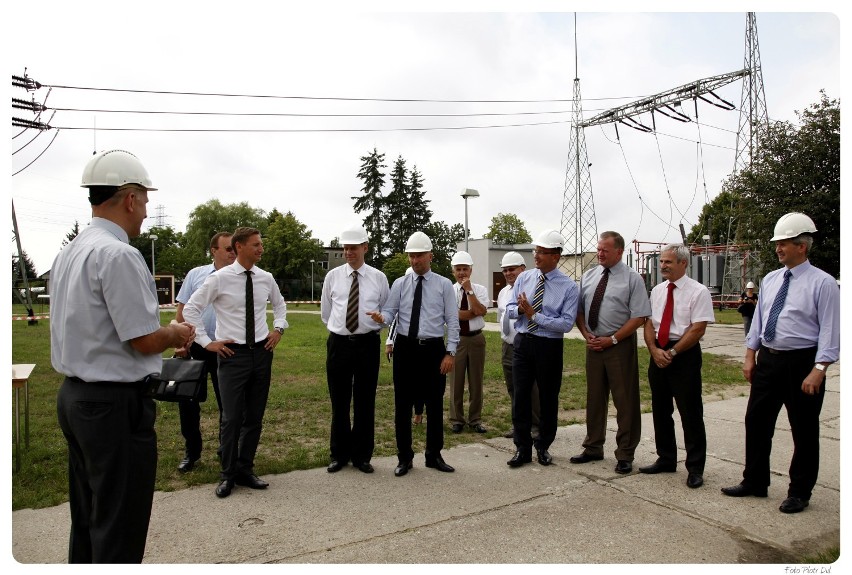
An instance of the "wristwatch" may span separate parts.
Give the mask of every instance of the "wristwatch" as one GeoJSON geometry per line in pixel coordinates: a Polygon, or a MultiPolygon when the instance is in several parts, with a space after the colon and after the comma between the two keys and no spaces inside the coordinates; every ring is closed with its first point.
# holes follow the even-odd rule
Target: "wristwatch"
{"type": "Polygon", "coordinates": [[[817,363],[814,366],[818,371],[825,372],[827,367],[825,364],[817,363]]]}
{"type": "Polygon", "coordinates": [[[447,351],[446,354],[450,356],[454,357],[456,356],[456,352],[454,351],[447,351]]]}
{"type": "Polygon", "coordinates": [[[285,328],[280,327],[276,327],[273,329],[281,335],[283,335],[284,329],[285,328]]]}
{"type": "Polygon", "coordinates": [[[612,335],[611,338],[612,345],[614,346],[618,344],[618,339],[614,336],[616,335],[612,335]]]}
{"type": "Polygon", "coordinates": [[[678,352],[673,347],[669,349],[669,352],[672,358],[674,358],[677,354],[678,352]]]}
{"type": "Polygon", "coordinates": [[[465,292],[469,295],[474,295],[474,294],[473,290],[468,290],[465,292]]]}

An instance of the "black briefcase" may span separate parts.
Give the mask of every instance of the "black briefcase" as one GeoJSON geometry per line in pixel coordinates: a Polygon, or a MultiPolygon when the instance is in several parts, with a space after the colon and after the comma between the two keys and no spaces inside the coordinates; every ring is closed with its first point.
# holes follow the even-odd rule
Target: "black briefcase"
{"type": "Polygon", "coordinates": [[[200,360],[176,358],[164,359],[161,372],[148,375],[148,396],[161,401],[182,401],[197,400],[203,388],[206,384],[207,375],[205,362],[200,360]]]}

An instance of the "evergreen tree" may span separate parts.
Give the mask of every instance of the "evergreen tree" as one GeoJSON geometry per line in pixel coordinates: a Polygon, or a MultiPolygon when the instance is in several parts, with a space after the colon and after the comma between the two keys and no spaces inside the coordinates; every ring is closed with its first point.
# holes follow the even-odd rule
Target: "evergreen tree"
{"type": "Polygon", "coordinates": [[[422,175],[415,164],[409,175],[408,197],[409,199],[407,219],[411,223],[406,238],[412,233],[416,231],[422,231],[430,224],[433,213],[428,207],[430,200],[426,199],[426,193],[423,189],[424,181],[422,175]]]}
{"type": "Polygon", "coordinates": [[[408,230],[411,224],[408,211],[409,195],[408,177],[405,160],[400,155],[394,165],[391,175],[392,189],[385,199],[385,247],[389,255],[403,252],[407,238],[414,232],[408,230]]]}
{"type": "MultiPolygon", "coordinates": [[[[26,273],[27,279],[31,281],[37,278],[37,274],[35,266],[25,251],[22,251],[21,258],[20,258],[23,262],[23,269],[26,273]]],[[[13,282],[22,282],[23,280],[19,266],[19,261],[16,256],[12,256],[12,278],[13,282]]]]}
{"type": "Polygon", "coordinates": [[[372,152],[366,156],[361,157],[362,164],[357,177],[363,181],[362,195],[350,197],[355,200],[354,207],[355,213],[366,213],[363,220],[363,224],[368,234],[371,248],[367,255],[368,263],[377,269],[381,269],[385,258],[386,250],[384,246],[384,200],[382,192],[385,174],[382,170],[387,167],[384,163],[384,154],[380,154],[375,147],[372,152]]]}
{"type": "Polygon", "coordinates": [[[67,233],[65,238],[62,242],[62,247],[65,247],[67,245],[79,234],[80,230],[79,222],[75,220],[74,224],[71,230],[67,233]]]}

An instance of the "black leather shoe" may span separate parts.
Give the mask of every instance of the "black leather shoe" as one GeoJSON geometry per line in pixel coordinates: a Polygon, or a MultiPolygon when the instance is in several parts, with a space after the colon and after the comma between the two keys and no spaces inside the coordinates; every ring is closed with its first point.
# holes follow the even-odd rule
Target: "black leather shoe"
{"type": "Polygon", "coordinates": [[[192,458],[186,455],[179,464],[177,468],[179,472],[184,473],[191,471],[200,458],[192,458]]]}
{"type": "Polygon", "coordinates": [[[477,423],[479,424],[471,425],[471,428],[474,432],[483,434],[488,432],[487,431],[487,427],[486,429],[481,423],[477,423]]]}
{"type": "Polygon", "coordinates": [[[780,511],[787,514],[800,512],[809,506],[809,500],[793,497],[787,497],[782,503],[779,508],[780,511]]]}
{"type": "Polygon", "coordinates": [[[464,428],[464,426],[465,425],[456,423],[457,424],[452,424],[451,429],[452,433],[453,433],[457,434],[462,432],[464,428]]]}
{"type": "Polygon", "coordinates": [[[217,497],[222,498],[228,497],[231,493],[234,486],[234,480],[222,480],[216,488],[215,493],[217,497]]]}
{"type": "Polygon", "coordinates": [[[579,455],[570,457],[570,462],[576,464],[581,464],[586,463],[592,461],[596,461],[603,460],[603,455],[597,455],[597,456],[586,454],[588,453],[584,452],[579,455]]]}
{"type": "Polygon", "coordinates": [[[400,462],[394,470],[394,476],[399,477],[406,475],[409,470],[413,468],[413,464],[412,460],[407,462],[400,462]]]}
{"type": "Polygon", "coordinates": [[[616,465],[614,469],[616,473],[623,474],[627,474],[632,472],[632,462],[625,460],[618,460],[616,465]]]}
{"type": "Polygon", "coordinates": [[[352,464],[358,469],[364,473],[373,473],[374,469],[372,465],[368,462],[361,462],[363,463],[356,464],[352,464]]]}
{"type": "Polygon", "coordinates": [[[672,473],[676,472],[676,464],[672,463],[668,463],[659,459],[651,465],[642,467],[639,468],[639,472],[645,474],[672,473]]]}
{"type": "Polygon", "coordinates": [[[238,485],[245,486],[254,489],[266,489],[270,485],[253,474],[243,474],[235,477],[234,482],[238,485]]]}
{"type": "Polygon", "coordinates": [[[686,483],[687,486],[694,489],[702,486],[704,482],[702,474],[696,473],[689,473],[686,483]]]}
{"type": "Polygon", "coordinates": [[[332,473],[338,472],[346,466],[346,464],[336,460],[332,460],[327,467],[327,472],[332,473]]]}
{"type": "Polygon", "coordinates": [[[532,460],[531,453],[527,452],[525,453],[519,450],[517,450],[514,455],[507,463],[509,466],[514,468],[519,467],[526,463],[530,463],[532,460]]]}
{"type": "Polygon", "coordinates": [[[454,472],[455,470],[452,466],[448,465],[443,459],[441,455],[435,456],[437,457],[427,459],[425,463],[426,467],[438,469],[439,471],[446,472],[454,472]]]}
{"type": "Polygon", "coordinates": [[[536,449],[538,463],[544,466],[552,465],[553,461],[553,458],[546,449],[536,449]]]}
{"type": "Polygon", "coordinates": [[[755,488],[743,483],[739,484],[734,486],[721,488],[721,492],[727,496],[736,497],[744,497],[748,496],[763,497],[763,498],[767,497],[767,488],[758,489],[760,488],[755,488]]]}

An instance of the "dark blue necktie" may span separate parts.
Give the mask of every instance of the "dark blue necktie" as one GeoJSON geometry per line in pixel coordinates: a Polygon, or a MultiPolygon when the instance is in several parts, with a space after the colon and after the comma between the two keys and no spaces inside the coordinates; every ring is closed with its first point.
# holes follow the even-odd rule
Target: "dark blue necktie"
{"type": "Polygon", "coordinates": [[[408,335],[411,338],[417,338],[419,331],[419,320],[421,308],[422,296],[422,284],[423,276],[417,276],[417,285],[414,294],[409,330],[408,335]]]}
{"type": "Polygon", "coordinates": [[[787,269],[784,274],[784,280],[781,287],[776,295],[775,299],[770,309],[769,316],[764,332],[764,341],[770,342],[775,340],[777,320],[784,305],[788,291],[790,278],[792,274],[791,270],[787,269]]]}

